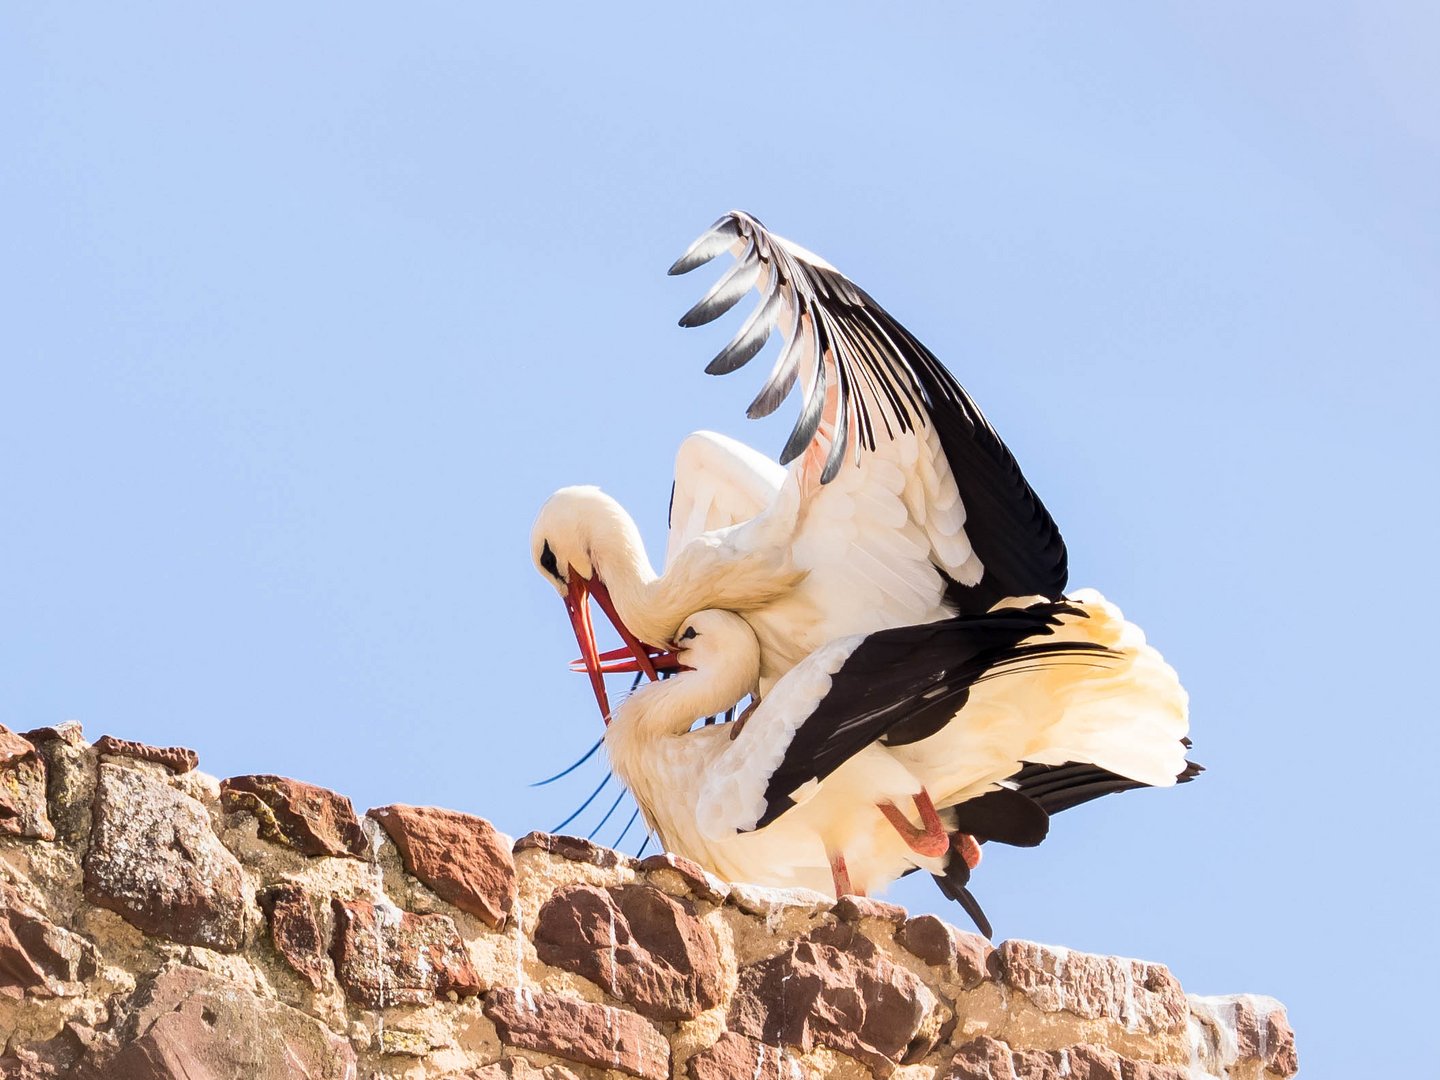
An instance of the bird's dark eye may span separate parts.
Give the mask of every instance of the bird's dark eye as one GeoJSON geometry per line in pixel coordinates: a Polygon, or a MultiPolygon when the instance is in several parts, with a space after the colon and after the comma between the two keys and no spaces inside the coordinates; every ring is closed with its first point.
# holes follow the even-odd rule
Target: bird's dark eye
{"type": "Polygon", "coordinates": [[[679,640],[689,640],[697,638],[698,634],[694,627],[690,626],[681,634],[679,640]]]}
{"type": "Polygon", "coordinates": [[[556,556],[546,540],[544,543],[540,559],[540,565],[547,572],[563,583],[564,579],[559,571],[556,556]]]}

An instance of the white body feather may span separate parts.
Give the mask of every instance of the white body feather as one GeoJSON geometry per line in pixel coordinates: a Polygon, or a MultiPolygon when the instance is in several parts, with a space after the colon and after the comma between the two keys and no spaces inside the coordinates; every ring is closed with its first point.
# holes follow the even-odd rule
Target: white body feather
{"type": "Polygon", "coordinates": [[[730,724],[688,730],[693,720],[732,703],[758,658],[758,644],[741,620],[726,612],[704,612],[686,621],[700,628],[704,648],[686,650],[696,670],[638,690],[618,711],[605,739],[613,766],[668,849],[687,856],[726,878],[780,887],[801,886],[831,892],[830,854],[843,854],[854,887],[867,892],[881,889],[914,865],[939,873],[942,861],[916,856],[876,807],[892,801],[918,823],[910,797],[925,788],[941,810],[993,789],[1027,763],[1090,763],[1153,786],[1169,786],[1185,766],[1181,739],[1187,729],[1187,699],[1174,673],[1136,628],[1098,594],[1086,590],[1073,597],[1090,618],[1068,617],[1049,639],[1085,641],[1117,650],[1112,658],[1026,666],[976,683],[964,708],[937,735],[894,749],[872,743],[825,779],[791,794],[798,804],[762,830],[750,832],[766,809],[765,790],[796,732],[830,690],[831,679],[864,639],[857,636],[826,644],[780,679],[734,739],[730,724]]]}
{"type": "MultiPolygon", "coordinates": [[[[579,490],[607,500],[594,489],[565,489],[545,505],[531,537],[537,565],[546,542],[560,565],[601,574],[622,620],[644,641],[663,646],[690,612],[713,608],[737,611],[750,621],[761,644],[760,694],[803,657],[839,636],[931,621],[952,613],[943,603],[948,578],[974,586],[986,573],[966,531],[967,511],[913,369],[913,349],[862,316],[881,311],[821,257],[765,229],[750,216],[736,211],[717,222],[671,269],[683,273],[730,249],[738,260],[681,322],[686,325],[710,321],[755,286],[763,300],[736,338],[753,344],[727,371],[751,358],[773,328],[786,340],[751,415],[770,412],[797,384],[815,422],[804,446],[787,468],[734,440],[707,431],[688,436],[677,453],[664,572],[655,574],[632,520],[611,500],[602,506],[579,490]],[[848,446],[827,479],[831,452],[848,446]]],[[[972,425],[990,431],[977,410],[972,425]]]]}

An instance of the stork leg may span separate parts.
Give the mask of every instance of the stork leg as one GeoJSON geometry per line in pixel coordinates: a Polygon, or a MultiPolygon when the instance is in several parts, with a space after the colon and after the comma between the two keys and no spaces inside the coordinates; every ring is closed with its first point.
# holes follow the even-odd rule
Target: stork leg
{"type": "Polygon", "coordinates": [[[831,854],[829,858],[836,898],[846,895],[864,895],[863,891],[857,891],[853,888],[846,863],[843,854],[831,854]]]}
{"type": "Polygon", "coordinates": [[[944,855],[950,848],[950,838],[927,791],[923,788],[913,798],[922,822],[921,829],[911,825],[905,814],[889,800],[876,805],[912,850],[923,856],[936,857],[944,855]]]}
{"type": "Polygon", "coordinates": [[[752,700],[738,717],[731,723],[730,738],[732,742],[739,736],[745,724],[760,704],[759,696],[752,696],[752,700]]]}

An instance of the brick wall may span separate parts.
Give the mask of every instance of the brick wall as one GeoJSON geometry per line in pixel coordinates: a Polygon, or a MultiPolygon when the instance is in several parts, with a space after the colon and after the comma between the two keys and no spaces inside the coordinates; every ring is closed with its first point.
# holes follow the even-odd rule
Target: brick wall
{"type": "Polygon", "coordinates": [[[636,860],[573,838],[534,833],[513,843],[481,819],[437,808],[379,807],[360,819],[344,796],[279,776],[214,779],[196,771],[194,754],[105,738],[91,746],[75,724],[17,735],[0,728],[0,1076],[22,1080],[169,1080],[173,1078],[373,1078],[795,1080],[818,1077],[936,1080],[1260,1080],[1296,1072],[1295,1042],[1280,1004],[1262,997],[1188,998],[1164,965],[1010,940],[999,945],[882,902],[729,885],[669,855],[636,860]]]}

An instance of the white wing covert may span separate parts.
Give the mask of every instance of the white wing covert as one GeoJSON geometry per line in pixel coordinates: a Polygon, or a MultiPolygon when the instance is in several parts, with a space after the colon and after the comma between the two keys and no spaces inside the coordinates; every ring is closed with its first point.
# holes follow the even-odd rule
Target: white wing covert
{"type": "Polygon", "coordinates": [[[773,502],[787,474],[784,468],[762,454],[737,441],[713,432],[701,431],[688,436],[681,444],[676,457],[670,509],[666,567],[670,566],[677,551],[700,534],[740,524],[754,518],[773,502]]]}

